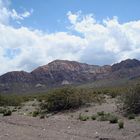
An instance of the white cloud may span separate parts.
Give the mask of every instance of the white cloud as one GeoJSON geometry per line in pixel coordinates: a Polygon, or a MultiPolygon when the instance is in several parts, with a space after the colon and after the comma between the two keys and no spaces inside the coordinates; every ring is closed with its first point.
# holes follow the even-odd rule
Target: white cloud
{"type": "MultiPolygon", "coordinates": [[[[71,22],[73,30],[74,30],[84,35],[84,39],[86,39],[88,43],[88,46],[84,48],[87,53],[83,52],[83,55],[81,55],[81,60],[85,61],[85,59],[89,61],[88,62],[92,63],[101,64],[109,63],[109,64],[123,59],[130,58],[140,58],[138,55],[140,52],[140,35],[139,37],[140,31],[140,20],[136,21],[126,22],[128,23],[119,24],[117,16],[112,19],[104,19],[102,23],[98,23],[93,17],[92,15],[88,15],[80,17],[82,15],[76,14],[77,19],[75,23],[71,22]]],[[[72,20],[69,17],[76,15],[69,12],[68,16],[69,20],[72,20]]]]}
{"type": "Polygon", "coordinates": [[[18,22],[19,24],[19,20],[23,20],[28,17],[33,13],[33,9],[32,9],[29,11],[24,11],[23,13],[19,13],[14,9],[9,9],[10,1],[11,0],[0,0],[0,23],[3,24],[8,24],[10,20],[14,20],[18,22]]]}
{"type": "Polygon", "coordinates": [[[9,12],[10,17],[14,20],[24,20],[24,18],[26,18],[30,16],[31,14],[31,12],[27,11],[26,11],[22,13],[17,13],[15,9],[11,9],[13,10],[9,12]]]}
{"type": "Polygon", "coordinates": [[[2,66],[0,70],[3,74],[3,72],[11,70],[22,70],[22,69],[26,70],[30,70],[37,67],[37,66],[45,64],[55,59],[70,59],[79,60],[81,48],[87,44],[84,40],[77,36],[69,35],[68,33],[62,32],[52,34],[42,33],[38,32],[40,31],[34,31],[27,29],[29,28],[22,27],[18,29],[14,29],[14,28],[9,26],[1,25],[0,28],[0,32],[1,36],[3,36],[0,40],[0,46],[1,52],[0,56],[2,56],[2,58],[0,58],[0,62],[2,59],[4,66],[3,68],[2,66]],[[11,58],[10,54],[14,54],[11,58]]]}
{"type": "Polygon", "coordinates": [[[70,30],[79,33],[75,35],[71,33],[66,32],[46,33],[42,31],[36,30],[32,30],[26,27],[15,28],[8,24],[8,23],[11,18],[15,20],[21,20],[29,16],[31,12],[27,12],[19,14],[14,10],[10,10],[6,4],[2,3],[2,0],[0,0],[0,61],[1,63],[0,74],[4,73],[8,71],[17,70],[23,70],[30,71],[38,66],[46,64],[51,61],[57,59],[63,59],[74,60],[94,64],[111,64],[120,60],[128,58],[136,58],[140,59],[140,20],[128,22],[123,24],[119,23],[117,18],[115,17],[111,19],[105,19],[100,23],[94,18],[92,14],[87,15],[83,16],[81,12],[73,13],[69,11],[67,15],[71,25],[70,30]]]}

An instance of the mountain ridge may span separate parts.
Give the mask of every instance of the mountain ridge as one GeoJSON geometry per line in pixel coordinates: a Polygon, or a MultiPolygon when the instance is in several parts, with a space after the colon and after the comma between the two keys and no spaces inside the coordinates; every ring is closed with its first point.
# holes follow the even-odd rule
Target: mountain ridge
{"type": "Polygon", "coordinates": [[[67,84],[79,84],[89,82],[93,82],[97,80],[108,79],[112,79],[127,78],[136,77],[140,75],[139,73],[140,69],[140,61],[136,59],[128,59],[126,60],[119,62],[121,63],[116,63],[112,65],[107,65],[101,66],[95,65],[91,65],[74,61],[64,60],[56,60],[49,63],[47,65],[41,66],[35,69],[31,72],[21,71],[12,71],[4,74],[0,76],[0,93],[16,92],[17,89],[23,91],[29,91],[41,89],[47,90],[50,87],[61,86],[67,84]]]}

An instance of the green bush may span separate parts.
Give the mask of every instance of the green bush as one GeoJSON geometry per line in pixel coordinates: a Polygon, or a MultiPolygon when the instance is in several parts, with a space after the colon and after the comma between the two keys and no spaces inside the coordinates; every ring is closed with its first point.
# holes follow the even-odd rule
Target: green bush
{"type": "Polygon", "coordinates": [[[23,101],[24,103],[24,98],[22,96],[10,95],[0,95],[0,106],[20,106],[23,101]]]}
{"type": "Polygon", "coordinates": [[[79,120],[82,121],[86,121],[90,118],[89,117],[85,115],[79,114],[79,120]]]}
{"type": "Polygon", "coordinates": [[[118,105],[117,105],[119,110],[125,113],[125,115],[132,114],[139,114],[140,112],[140,86],[138,85],[134,87],[128,90],[129,91],[121,96],[120,97],[118,101],[118,105]]]}
{"type": "Polygon", "coordinates": [[[4,113],[6,109],[2,107],[0,109],[0,114],[3,114],[4,113]]]}
{"type": "Polygon", "coordinates": [[[118,123],[119,129],[123,129],[124,127],[124,122],[122,120],[118,121],[118,123]]]}
{"type": "Polygon", "coordinates": [[[104,115],[102,116],[98,116],[98,121],[108,121],[108,117],[104,115]]]}
{"type": "Polygon", "coordinates": [[[113,115],[111,115],[109,119],[109,122],[112,123],[118,123],[118,117],[113,115]]]}
{"type": "Polygon", "coordinates": [[[109,121],[111,123],[117,123],[118,121],[118,120],[117,116],[113,116],[115,115],[108,113],[106,113],[103,111],[99,112],[97,112],[96,120],[97,119],[99,121],[109,121]]]}
{"type": "Polygon", "coordinates": [[[12,112],[16,112],[17,110],[18,109],[13,109],[12,112]]]}
{"type": "Polygon", "coordinates": [[[109,121],[110,119],[110,115],[111,117],[110,113],[108,113],[102,112],[103,113],[99,112],[101,113],[97,113],[98,117],[98,119],[97,117],[98,121],[109,121]]]}
{"type": "Polygon", "coordinates": [[[3,112],[3,116],[8,116],[12,115],[12,111],[8,109],[7,109],[3,112]]]}
{"type": "Polygon", "coordinates": [[[135,119],[135,114],[130,114],[127,116],[129,120],[135,119]]]}
{"type": "Polygon", "coordinates": [[[97,115],[100,116],[104,116],[105,114],[105,112],[103,111],[99,112],[97,112],[97,115]]]}
{"type": "Polygon", "coordinates": [[[39,105],[41,110],[46,110],[48,106],[47,102],[41,102],[39,105]]]}
{"type": "Polygon", "coordinates": [[[72,109],[77,108],[84,104],[84,99],[83,99],[81,95],[80,97],[80,93],[75,90],[77,89],[69,88],[64,88],[56,90],[54,92],[49,94],[47,100],[47,107],[48,111],[59,111],[68,109],[72,109]]]}
{"type": "Polygon", "coordinates": [[[91,118],[92,120],[96,120],[97,115],[96,117],[96,115],[92,115],[91,118]]]}
{"type": "Polygon", "coordinates": [[[37,117],[39,115],[39,111],[35,110],[37,111],[33,111],[32,113],[32,117],[37,117]]]}

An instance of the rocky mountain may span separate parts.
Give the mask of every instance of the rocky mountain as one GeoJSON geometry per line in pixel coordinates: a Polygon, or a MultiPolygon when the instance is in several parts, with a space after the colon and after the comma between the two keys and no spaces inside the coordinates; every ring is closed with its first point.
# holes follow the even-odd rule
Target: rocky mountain
{"type": "Polygon", "coordinates": [[[120,62],[121,63],[117,63],[113,65],[112,64],[111,70],[112,68],[111,77],[122,78],[128,77],[126,78],[139,77],[140,75],[140,61],[135,59],[129,59],[125,60],[120,62]]]}
{"type": "Polygon", "coordinates": [[[103,66],[93,65],[89,65],[84,63],[80,63],[75,61],[60,60],[56,60],[46,65],[37,68],[30,73],[22,71],[19,71],[9,72],[1,76],[0,77],[0,92],[3,93],[7,93],[26,92],[31,92],[46,91],[48,88],[53,87],[60,86],[68,84],[79,84],[97,81],[97,80],[108,79],[112,79],[129,78],[140,76],[139,71],[140,73],[140,61],[135,59],[128,59],[126,60],[121,62],[113,65],[111,66],[107,65],[103,66]]]}
{"type": "Polygon", "coordinates": [[[36,80],[43,84],[46,83],[50,85],[55,84],[61,84],[65,81],[68,81],[66,82],[71,84],[75,83],[78,83],[87,81],[91,81],[96,80],[97,76],[98,75],[102,75],[108,73],[110,70],[110,66],[106,66],[102,67],[95,65],[90,65],[73,61],[59,60],[55,60],[47,65],[40,67],[31,72],[31,73],[36,80]]]}
{"type": "Polygon", "coordinates": [[[112,65],[112,71],[117,71],[122,69],[126,69],[135,68],[140,66],[140,61],[135,59],[128,59],[124,61],[122,61],[119,63],[112,65]]]}

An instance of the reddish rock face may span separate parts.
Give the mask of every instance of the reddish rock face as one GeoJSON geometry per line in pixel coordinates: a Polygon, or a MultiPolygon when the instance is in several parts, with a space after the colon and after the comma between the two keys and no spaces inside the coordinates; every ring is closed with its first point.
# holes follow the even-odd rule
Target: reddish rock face
{"type": "Polygon", "coordinates": [[[32,76],[33,74],[35,78],[41,82],[49,82],[49,81],[53,83],[59,84],[63,82],[65,80],[69,82],[70,83],[76,83],[89,81],[93,81],[97,78],[99,74],[109,73],[111,71],[111,67],[110,66],[106,66],[102,67],[95,65],[90,65],[82,63],[79,63],[74,61],[58,60],[57,60],[52,62],[47,65],[40,67],[31,72],[32,76]]]}
{"type": "Polygon", "coordinates": [[[36,87],[38,88],[42,88],[47,89],[48,87],[55,86],[60,86],[66,84],[79,84],[89,82],[94,82],[95,80],[102,79],[120,78],[127,77],[127,78],[132,77],[139,76],[140,66],[140,61],[139,61],[135,59],[132,60],[130,59],[118,63],[111,66],[107,65],[103,66],[93,65],[89,65],[84,63],[80,63],[75,61],[60,60],[56,60],[52,62],[47,65],[41,66],[29,73],[23,71],[19,71],[9,72],[1,76],[0,77],[0,92],[4,92],[2,91],[6,89],[6,92],[11,90],[16,91],[17,87],[20,90],[27,90],[31,89],[36,90],[36,87]],[[37,85],[41,85],[42,86],[35,86],[37,85]]]}
{"type": "Polygon", "coordinates": [[[24,71],[12,71],[14,72],[9,72],[5,74],[0,77],[0,82],[6,83],[15,82],[31,82],[35,79],[34,78],[31,74],[24,71]]]}

